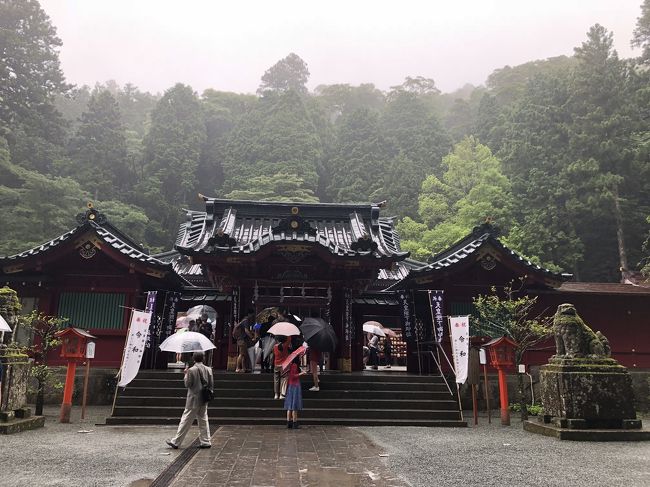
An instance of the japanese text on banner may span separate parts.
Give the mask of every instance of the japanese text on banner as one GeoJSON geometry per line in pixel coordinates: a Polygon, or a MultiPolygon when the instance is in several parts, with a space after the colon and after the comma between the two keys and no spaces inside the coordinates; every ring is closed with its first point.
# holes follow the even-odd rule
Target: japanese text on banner
{"type": "Polygon", "coordinates": [[[431,290],[428,292],[431,309],[431,313],[433,321],[434,333],[434,338],[437,343],[441,343],[443,337],[444,331],[443,306],[443,298],[444,290],[431,290]]]}
{"type": "Polygon", "coordinates": [[[118,386],[124,387],[132,381],[138,373],[144,349],[151,317],[151,313],[142,311],[134,311],[131,317],[131,322],[129,328],[129,334],[126,343],[123,362],[120,371],[120,378],[118,386]]]}
{"type": "Polygon", "coordinates": [[[413,308],[411,300],[411,295],[409,291],[402,291],[398,294],[398,298],[400,305],[400,314],[403,336],[406,341],[410,341],[415,338],[414,329],[413,312],[413,308]]]}
{"type": "Polygon", "coordinates": [[[468,374],[469,340],[469,316],[457,316],[453,317],[449,317],[450,333],[452,348],[452,353],[457,383],[465,383],[468,374]]]}

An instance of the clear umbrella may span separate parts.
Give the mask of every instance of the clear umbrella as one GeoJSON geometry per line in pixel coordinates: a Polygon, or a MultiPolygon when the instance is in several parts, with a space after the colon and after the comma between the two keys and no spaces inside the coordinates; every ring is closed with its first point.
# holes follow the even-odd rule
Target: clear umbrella
{"type": "Polygon", "coordinates": [[[188,332],[176,333],[168,338],[158,347],[163,351],[182,353],[201,351],[205,351],[216,348],[214,344],[207,338],[203,334],[195,332],[187,331],[188,332]]]}
{"type": "Polygon", "coordinates": [[[368,332],[382,337],[386,335],[383,330],[383,329],[379,323],[370,321],[372,322],[367,322],[362,325],[362,328],[364,332],[368,332]]]}
{"type": "Polygon", "coordinates": [[[187,311],[186,316],[190,318],[195,320],[203,315],[203,314],[207,314],[209,322],[215,323],[217,317],[217,313],[215,309],[210,306],[204,305],[199,305],[191,308],[187,311]]]}

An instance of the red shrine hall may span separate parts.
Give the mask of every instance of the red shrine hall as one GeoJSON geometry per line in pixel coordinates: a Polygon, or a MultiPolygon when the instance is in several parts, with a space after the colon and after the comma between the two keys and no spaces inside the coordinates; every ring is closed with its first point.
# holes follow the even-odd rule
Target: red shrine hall
{"type": "MultiPolygon", "coordinates": [[[[608,336],[614,358],[630,368],[650,368],[650,343],[647,326],[650,321],[650,288],[628,284],[571,282],[572,275],[553,273],[526,260],[502,244],[495,227],[487,223],[475,228],[472,233],[425,263],[409,259],[409,253],[402,250],[392,217],[384,216],[382,204],[283,203],[227,200],[203,197],[204,211],[188,211],[172,251],[151,255],[92,206],[77,216],[77,225],[68,232],[32,249],[0,259],[0,283],[15,288],[24,304],[23,313],[36,309],[47,314],[69,318],[70,325],[85,330],[97,337],[96,366],[119,368],[131,308],[153,311],[149,343],[141,368],[164,368],[174,359],[156,347],[175,330],[176,314],[200,303],[216,309],[214,368],[234,369],[236,349],[231,330],[251,307],[257,312],[271,306],[283,306],[297,316],[320,316],[331,324],[339,339],[339,347],[330,357],[329,368],[352,372],[363,369],[364,321],[377,321],[397,332],[393,354],[412,372],[431,372],[435,365],[429,358],[437,322],[430,305],[429,291],[435,291],[440,298],[439,318],[443,317],[443,346],[448,347],[446,316],[473,314],[472,298],[513,281],[523,282],[522,292],[538,296],[540,309],[552,315],[560,303],[572,302],[586,323],[608,336]],[[414,313],[411,324],[403,320],[403,297],[409,298],[414,313]]],[[[550,341],[529,352],[524,361],[531,365],[544,363],[555,352],[550,341]]],[[[64,363],[53,354],[51,364],[64,363]]]]}

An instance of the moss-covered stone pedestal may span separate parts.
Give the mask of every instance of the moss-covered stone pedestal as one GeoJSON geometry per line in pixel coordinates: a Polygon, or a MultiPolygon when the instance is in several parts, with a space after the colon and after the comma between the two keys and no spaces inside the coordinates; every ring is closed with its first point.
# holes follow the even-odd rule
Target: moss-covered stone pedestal
{"type": "Polygon", "coordinates": [[[31,411],[26,405],[27,388],[30,375],[31,363],[27,359],[26,355],[20,354],[11,349],[4,349],[0,357],[3,362],[4,370],[2,381],[0,407],[0,434],[12,434],[25,430],[39,428],[44,426],[44,416],[32,416],[31,411]]]}
{"type": "Polygon", "coordinates": [[[637,419],[634,404],[631,378],[626,368],[611,358],[552,358],[548,364],[540,368],[541,399],[544,407],[544,414],[539,421],[528,421],[523,426],[527,430],[563,439],[603,441],[650,440],[650,431],[643,431],[641,420],[637,419]]]}

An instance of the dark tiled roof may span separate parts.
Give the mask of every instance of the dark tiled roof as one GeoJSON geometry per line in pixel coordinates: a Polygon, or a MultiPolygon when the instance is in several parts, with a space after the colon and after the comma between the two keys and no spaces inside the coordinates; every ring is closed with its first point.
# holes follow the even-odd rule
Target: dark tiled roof
{"type": "Polygon", "coordinates": [[[398,305],[399,303],[397,299],[393,293],[387,293],[383,294],[379,293],[367,293],[360,296],[353,297],[352,301],[354,304],[365,305],[398,305]]]}
{"type": "Polygon", "coordinates": [[[560,274],[539,266],[521,256],[501,243],[498,237],[498,229],[489,224],[484,224],[475,228],[471,234],[454,244],[444,251],[434,256],[431,263],[412,270],[409,277],[416,277],[426,274],[436,273],[436,271],[447,272],[475,257],[478,251],[488,245],[493,247],[502,254],[510,256],[513,260],[521,265],[534,275],[538,275],[546,279],[559,282],[569,280],[573,275],[564,273],[560,274]]]}
{"type": "Polygon", "coordinates": [[[202,288],[198,287],[196,288],[184,288],[181,293],[181,300],[186,301],[212,302],[227,301],[231,301],[231,296],[227,294],[221,293],[212,288],[202,288]]]}
{"type": "Polygon", "coordinates": [[[402,252],[392,218],[379,217],[379,205],[365,204],[291,203],[242,201],[208,198],[204,197],[206,212],[188,211],[186,222],[181,225],[175,246],[181,253],[190,255],[201,253],[251,254],[270,243],[313,243],[325,247],[334,255],[345,257],[366,256],[379,259],[402,260],[408,256],[408,252],[402,252]]]}
{"type": "Polygon", "coordinates": [[[619,283],[604,283],[582,282],[564,282],[557,290],[562,293],[611,294],[650,295],[650,287],[641,286],[639,285],[619,283]]]}
{"type": "Polygon", "coordinates": [[[427,264],[413,259],[406,259],[396,263],[392,269],[379,269],[378,281],[398,281],[408,276],[411,270],[421,268],[427,264]]]}
{"type": "Polygon", "coordinates": [[[204,273],[203,266],[200,264],[192,264],[187,256],[180,254],[177,250],[172,250],[152,256],[164,262],[172,265],[174,272],[186,280],[193,285],[202,287],[209,286],[209,281],[204,273]]]}
{"type": "Polygon", "coordinates": [[[142,247],[110,224],[103,215],[93,210],[89,210],[86,215],[90,213],[97,216],[91,220],[78,215],[79,226],[45,243],[25,251],[12,255],[0,258],[0,266],[4,267],[18,264],[35,256],[47,254],[64,243],[84,234],[89,231],[94,232],[103,242],[127,257],[165,271],[172,271],[172,266],[146,253],[142,247]]]}

